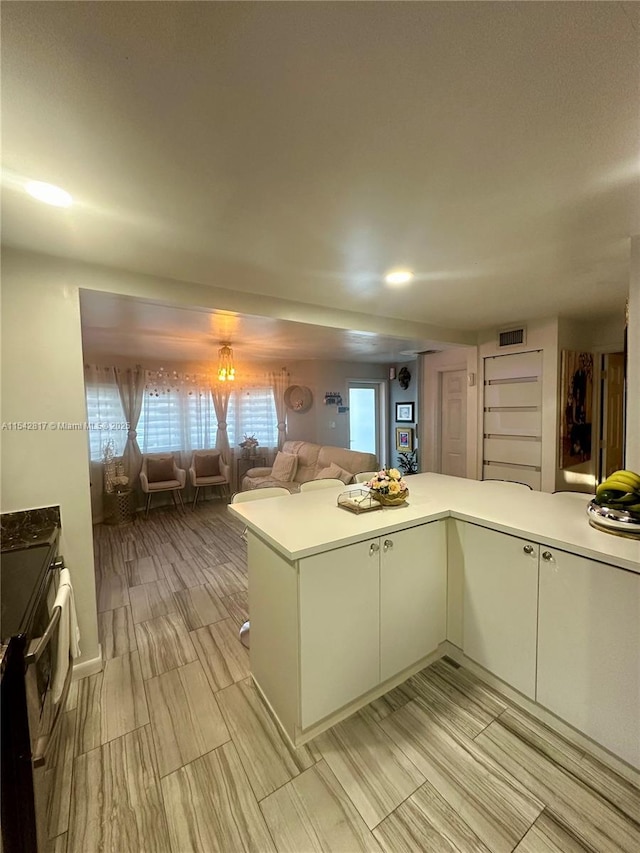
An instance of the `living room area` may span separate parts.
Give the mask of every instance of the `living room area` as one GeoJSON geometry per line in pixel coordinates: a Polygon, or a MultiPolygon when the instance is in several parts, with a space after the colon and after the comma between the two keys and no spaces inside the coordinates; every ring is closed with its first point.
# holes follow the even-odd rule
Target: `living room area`
{"type": "Polygon", "coordinates": [[[433,344],[428,339],[394,337],[235,313],[159,304],[105,292],[81,291],[81,312],[87,422],[97,427],[88,433],[93,524],[126,522],[168,503],[178,508],[215,497],[227,503],[235,492],[276,484],[295,492],[306,479],[338,478],[348,485],[358,473],[397,464],[395,400],[410,399],[403,414],[412,459],[418,459],[414,428],[418,411],[417,352],[433,344]],[[300,459],[299,471],[270,474],[279,450],[300,459]],[[405,391],[399,385],[406,375],[405,391]]]}

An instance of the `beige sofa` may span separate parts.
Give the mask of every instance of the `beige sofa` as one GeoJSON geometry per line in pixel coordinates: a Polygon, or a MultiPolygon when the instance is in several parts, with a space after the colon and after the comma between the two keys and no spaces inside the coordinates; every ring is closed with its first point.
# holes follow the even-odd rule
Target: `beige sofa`
{"type": "Polygon", "coordinates": [[[292,454],[298,457],[297,469],[292,481],[288,482],[279,481],[271,476],[272,469],[268,467],[255,468],[248,470],[242,481],[242,489],[246,490],[274,486],[281,486],[293,493],[299,491],[300,484],[315,479],[318,473],[333,463],[354,475],[363,471],[378,470],[378,463],[374,454],[356,451],[330,446],[324,446],[304,441],[286,441],[282,449],[284,453],[292,454]]]}

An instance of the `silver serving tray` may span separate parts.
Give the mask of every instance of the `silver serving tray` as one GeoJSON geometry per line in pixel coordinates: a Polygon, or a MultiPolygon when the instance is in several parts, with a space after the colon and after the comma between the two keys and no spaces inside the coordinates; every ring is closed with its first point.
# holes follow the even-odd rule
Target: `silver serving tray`
{"type": "Polygon", "coordinates": [[[597,529],[610,533],[631,538],[640,538],[640,519],[638,515],[627,511],[599,505],[592,499],[587,506],[587,514],[590,524],[597,529]]]}

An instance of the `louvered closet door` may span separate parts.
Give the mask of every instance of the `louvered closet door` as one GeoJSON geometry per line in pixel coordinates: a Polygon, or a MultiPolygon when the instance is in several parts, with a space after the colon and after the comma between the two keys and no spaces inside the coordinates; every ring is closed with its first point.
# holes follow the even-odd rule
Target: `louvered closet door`
{"type": "Polygon", "coordinates": [[[538,351],[485,358],[484,363],[483,479],[499,479],[523,482],[538,490],[541,486],[542,412],[542,352],[538,351]]]}

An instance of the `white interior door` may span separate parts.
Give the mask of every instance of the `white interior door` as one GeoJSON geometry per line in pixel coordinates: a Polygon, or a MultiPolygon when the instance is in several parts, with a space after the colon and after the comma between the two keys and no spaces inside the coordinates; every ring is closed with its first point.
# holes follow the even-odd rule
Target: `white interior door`
{"type": "Polygon", "coordinates": [[[465,478],[467,470],[466,447],[467,402],[466,371],[462,370],[441,372],[440,427],[440,473],[465,478]]]}

